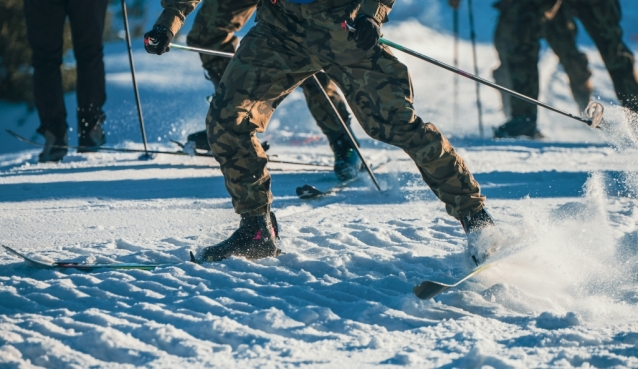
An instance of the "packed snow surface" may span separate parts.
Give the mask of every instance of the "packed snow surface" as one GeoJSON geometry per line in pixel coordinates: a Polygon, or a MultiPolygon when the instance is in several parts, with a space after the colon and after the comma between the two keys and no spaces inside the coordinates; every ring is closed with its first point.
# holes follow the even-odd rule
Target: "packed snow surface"
{"type": "MultiPolygon", "coordinates": [[[[38,269],[7,253],[0,252],[0,368],[163,367],[359,367],[398,366],[455,368],[478,367],[638,367],[638,210],[637,120],[613,104],[614,92],[596,49],[586,47],[594,75],[595,94],[606,105],[606,127],[595,131],[578,122],[541,110],[539,126],[547,138],[541,141],[481,139],[478,135],[474,83],[461,80],[458,121],[453,121],[453,75],[396,52],[412,71],[417,112],[447,134],[483,187],[489,210],[499,225],[493,239],[500,247],[493,257],[495,265],[472,280],[427,302],[413,296],[412,287],[428,279],[452,283],[472,269],[465,251],[466,239],[458,222],[446,214],[403,151],[369,141],[357,126],[364,154],[373,164],[388,162],[375,172],[384,190],[379,193],[365,176],[337,194],[311,201],[297,199],[294,189],[306,183],[325,189],[337,183],[330,169],[271,163],[275,210],[281,229],[281,257],[252,261],[239,258],[199,266],[188,261],[188,254],[225,239],[238,225],[217,162],[208,158],[160,155],[149,161],[138,160],[138,155],[117,153],[69,154],[60,164],[37,164],[38,150],[0,132],[0,242],[40,260],[72,260],[80,262],[149,262],[171,264],[153,271],[103,270],[87,273],[74,270],[38,269]]],[[[202,76],[197,55],[175,50],[162,57],[147,55],[137,47],[135,57],[149,140],[153,149],[176,150],[169,142],[202,128],[210,85],[202,76]]],[[[269,154],[283,160],[332,165],[332,154],[308,114],[302,94],[297,91],[284,101],[263,138],[273,143],[269,154]]],[[[109,146],[141,148],[126,52],[122,42],[106,44],[109,146]]],[[[452,36],[414,21],[399,22],[384,29],[385,37],[450,63],[452,36]]],[[[541,99],[570,112],[576,110],[565,75],[550,50],[541,55],[541,99]]],[[[2,125],[31,138],[38,118],[24,113],[23,105],[1,103],[2,125]]],[[[487,132],[504,121],[497,92],[481,88],[487,132]]],[[[478,45],[480,73],[487,79],[497,63],[492,46],[484,41],[478,45]]],[[[460,53],[471,56],[471,45],[464,39],[460,53]]],[[[465,57],[460,67],[471,71],[471,58],[465,57]]],[[[75,95],[67,96],[68,107],[73,112],[75,95]]]]}

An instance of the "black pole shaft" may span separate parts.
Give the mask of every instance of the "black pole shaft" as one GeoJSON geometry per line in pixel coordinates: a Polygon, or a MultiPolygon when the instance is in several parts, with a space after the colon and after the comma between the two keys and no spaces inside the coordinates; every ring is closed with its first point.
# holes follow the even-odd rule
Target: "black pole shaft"
{"type": "MultiPolygon", "coordinates": [[[[355,140],[349,127],[344,121],[336,108],[330,99],[327,93],[315,75],[313,75],[313,79],[316,85],[322,93],[330,105],[334,113],[341,124],[344,130],[347,134],[352,144],[363,163],[367,171],[374,183],[376,188],[381,191],[380,186],[370,167],[361,152],[355,140]]],[[[171,43],[170,47],[183,50],[224,57],[232,58],[234,54],[230,53],[198,48],[171,43]]]]}
{"type": "Polygon", "coordinates": [[[134,92],[136,100],[137,110],[145,152],[148,154],[147,143],[145,128],[141,104],[140,97],[137,84],[133,57],[132,50],[130,34],[128,21],[127,10],[125,0],[121,0],[122,9],[125,28],[126,39],[131,72],[133,84],[134,92]]]}
{"type": "MultiPolygon", "coordinates": [[[[454,43],[454,50],[453,63],[455,68],[458,68],[459,44],[459,11],[457,7],[453,11],[453,21],[454,43]]],[[[454,124],[458,123],[459,115],[459,100],[458,102],[459,94],[459,80],[458,75],[455,74],[454,77],[453,87],[454,101],[454,110],[453,114],[454,124]]]]}
{"type": "MultiPolygon", "coordinates": [[[[470,29],[470,34],[472,46],[473,59],[474,67],[474,73],[477,77],[479,73],[478,68],[476,46],[476,36],[475,31],[473,9],[472,4],[472,0],[468,0],[469,19],[470,29]]],[[[480,85],[477,81],[476,86],[476,102],[478,114],[479,132],[481,137],[484,137],[484,132],[482,116],[482,107],[480,95],[480,85]]]]}
{"type": "Polygon", "coordinates": [[[410,55],[462,76],[498,90],[527,102],[547,109],[576,120],[591,125],[592,121],[566,112],[544,103],[516,92],[484,79],[444,63],[420,53],[383,38],[381,38],[380,43],[396,49],[410,55]]]}
{"type": "Polygon", "coordinates": [[[340,123],[341,123],[342,127],[347,134],[355,150],[362,161],[376,188],[381,191],[380,186],[371,168],[365,159],[349,127],[344,121],[325,90],[316,76],[317,75],[313,75],[312,77],[316,86],[317,86],[331,106],[334,113],[340,123]]]}

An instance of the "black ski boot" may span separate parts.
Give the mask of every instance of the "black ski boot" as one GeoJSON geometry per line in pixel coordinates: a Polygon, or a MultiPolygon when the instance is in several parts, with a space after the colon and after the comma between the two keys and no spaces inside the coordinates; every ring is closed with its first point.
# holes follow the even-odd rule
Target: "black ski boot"
{"type": "Polygon", "coordinates": [[[68,151],[67,147],[68,143],[68,135],[66,131],[66,127],[64,127],[64,131],[58,130],[55,134],[52,130],[46,129],[38,129],[39,133],[44,136],[45,142],[43,150],[38,157],[38,162],[42,163],[47,162],[57,162],[61,161],[68,151]]]}
{"type": "Polygon", "coordinates": [[[468,239],[468,251],[472,260],[477,266],[483,263],[495,250],[495,245],[491,245],[486,249],[482,251],[478,241],[481,234],[486,228],[496,226],[491,216],[484,208],[479,211],[461,218],[461,223],[468,239]]]}
{"type": "Polygon", "coordinates": [[[207,247],[202,250],[199,259],[196,259],[191,252],[191,261],[198,262],[213,262],[220,261],[235,256],[240,256],[249,259],[258,259],[277,256],[280,252],[277,247],[276,241],[279,237],[277,222],[274,213],[268,212],[267,214],[255,216],[243,215],[241,220],[239,229],[234,232],[228,239],[214,246],[207,247]]]}
{"type": "Polygon", "coordinates": [[[93,111],[78,110],[78,153],[98,152],[98,148],[106,143],[105,133],[102,127],[106,119],[106,115],[101,110],[93,111]]]}
{"type": "Polygon", "coordinates": [[[533,139],[540,139],[545,138],[537,128],[536,116],[519,116],[513,118],[504,124],[495,129],[494,134],[494,138],[508,138],[525,137],[533,139]]]}
{"type": "Polygon", "coordinates": [[[334,171],[337,177],[341,181],[345,181],[357,177],[362,167],[362,163],[357,153],[348,139],[344,138],[345,139],[339,139],[330,144],[334,154],[334,171]]]}
{"type": "Polygon", "coordinates": [[[191,134],[187,136],[187,144],[185,145],[189,145],[191,142],[194,143],[196,149],[208,151],[212,150],[211,149],[208,140],[207,136],[207,132],[208,131],[204,130],[203,131],[199,131],[191,134]]]}

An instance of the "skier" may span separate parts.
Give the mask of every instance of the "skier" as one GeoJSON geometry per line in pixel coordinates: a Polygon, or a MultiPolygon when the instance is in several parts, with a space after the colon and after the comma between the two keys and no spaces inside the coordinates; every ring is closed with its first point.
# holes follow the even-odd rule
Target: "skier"
{"type": "MultiPolygon", "coordinates": [[[[533,98],[537,99],[539,92],[538,59],[540,46],[539,41],[543,34],[559,57],[570,78],[572,90],[581,110],[591,93],[591,86],[586,81],[591,73],[587,69],[587,57],[572,47],[576,36],[576,27],[571,19],[572,15],[579,19],[596,45],[611,76],[617,96],[622,105],[634,111],[638,111],[638,84],[633,67],[634,61],[633,54],[622,41],[622,31],[620,27],[621,11],[618,0],[516,0],[516,6],[508,10],[514,19],[515,29],[508,31],[512,38],[509,42],[510,46],[505,59],[510,73],[513,90],[533,98]],[[562,42],[558,43],[558,38],[552,36],[551,30],[563,35],[562,42]]],[[[512,119],[495,130],[495,137],[537,136],[537,106],[517,99],[511,99],[511,111],[512,119]]]]}
{"type": "MultiPolygon", "coordinates": [[[[548,43],[550,47],[558,57],[568,77],[572,93],[580,111],[584,111],[591,98],[593,89],[590,81],[591,73],[586,55],[577,49],[576,45],[577,27],[573,17],[565,7],[556,6],[544,13],[540,29],[540,34],[548,43]]],[[[495,82],[507,88],[512,88],[512,81],[509,69],[509,62],[515,42],[513,35],[516,31],[518,26],[516,22],[517,11],[516,7],[521,2],[512,0],[500,0],[494,5],[500,12],[494,36],[494,42],[501,64],[493,73],[495,82]]],[[[536,127],[532,130],[530,124],[523,124],[529,131],[515,131],[519,121],[529,119],[536,122],[536,110],[530,111],[530,104],[522,104],[512,101],[510,95],[502,93],[503,106],[508,122],[497,129],[494,134],[496,138],[511,137],[522,135],[534,138],[543,138],[541,134],[536,127]]],[[[538,74],[531,76],[525,85],[527,90],[525,94],[529,96],[538,96],[539,85],[538,74]]]]}
{"type": "Polygon", "coordinates": [[[66,121],[67,114],[64,101],[61,72],[64,22],[68,16],[71,25],[74,53],[77,63],[77,114],[79,146],[84,147],[77,152],[92,152],[106,142],[102,126],[107,118],[101,108],[106,100],[102,37],[108,0],[66,0],[62,1],[24,0],[24,9],[27,28],[27,38],[32,50],[33,82],[34,98],[40,122],[37,132],[45,137],[45,147],[39,155],[39,162],[56,162],[62,160],[68,149],[53,146],[68,146],[68,125],[66,121]]]}
{"type": "MultiPolygon", "coordinates": [[[[187,37],[187,45],[194,47],[234,53],[239,40],[234,34],[244,26],[254,12],[260,0],[203,0],[195,18],[193,26],[187,37]]],[[[310,111],[319,127],[326,136],[334,155],[334,170],[339,180],[346,180],[356,177],[362,168],[362,164],[341,124],[335,116],[332,108],[312,79],[308,79],[301,84],[310,111]]],[[[230,58],[200,54],[201,61],[207,76],[217,90],[224,71],[230,62],[230,58]]],[[[179,14],[168,6],[160,15],[153,30],[144,36],[154,37],[162,32],[162,28],[167,28],[171,36],[175,35],[182,26],[179,14]]],[[[317,77],[344,121],[350,126],[350,117],[345,101],[338,93],[336,85],[323,73],[317,73],[317,77]]],[[[194,142],[197,149],[210,150],[205,130],[188,135],[188,141],[194,142]]],[[[169,49],[150,45],[146,47],[148,52],[160,55],[169,49]]]]}
{"type": "MultiPolygon", "coordinates": [[[[483,230],[495,223],[484,208],[485,198],[463,160],[434,124],[425,122],[415,114],[411,81],[407,68],[395,58],[387,47],[379,44],[382,24],[386,22],[394,0],[274,0],[262,2],[257,12],[257,23],[244,38],[225,72],[213,97],[206,120],[209,143],[219,163],[236,212],[241,215],[240,227],[224,242],[201,250],[200,261],[218,261],[234,255],[255,259],[277,255],[276,230],[270,210],[272,201],[271,178],[266,168],[268,160],[254,133],[264,131],[278,102],[307,78],[322,70],[341,88],[356,117],[368,134],[375,139],[400,147],[413,159],[425,181],[440,200],[445,203],[447,212],[459,220],[468,236],[468,246],[471,251],[483,230]],[[351,22],[356,31],[347,33],[343,28],[345,20],[351,22]]],[[[195,7],[198,1],[162,0],[166,7],[185,15],[195,7]]],[[[482,262],[486,255],[472,254],[476,262],[482,262]]],[[[167,29],[158,39],[166,36],[167,29]]]]}

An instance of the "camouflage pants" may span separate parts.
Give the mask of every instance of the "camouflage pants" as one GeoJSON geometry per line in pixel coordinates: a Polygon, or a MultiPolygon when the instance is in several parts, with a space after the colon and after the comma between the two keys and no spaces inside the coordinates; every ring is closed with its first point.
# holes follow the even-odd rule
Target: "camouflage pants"
{"type": "Polygon", "coordinates": [[[279,0],[275,5],[264,1],[258,12],[258,22],[245,37],[221,80],[220,87],[215,93],[206,119],[209,142],[213,152],[220,163],[227,187],[237,213],[258,213],[272,202],[271,178],[266,168],[267,158],[254,133],[264,131],[274,110],[282,99],[307,78],[322,69],[340,87],[359,122],[371,137],[402,148],[415,162],[424,180],[445,205],[449,214],[458,218],[480,210],[486,198],[481,195],[479,186],[454,148],[432,123],[425,123],[415,114],[411,81],[406,66],[399,62],[385,46],[378,45],[368,51],[359,50],[338,23],[356,9],[349,10],[347,6],[326,10],[320,8],[328,1],[299,6],[279,0]]]}
{"type": "MultiPolygon", "coordinates": [[[[260,0],[203,0],[196,15],[193,26],[187,37],[188,46],[222,51],[234,53],[239,42],[234,33],[243,28],[254,12],[260,0]]],[[[331,143],[342,137],[345,133],[332,108],[323,95],[312,80],[308,79],[301,84],[310,112],[320,128],[331,143]]],[[[346,103],[339,94],[336,85],[323,73],[318,73],[317,77],[344,121],[350,124],[350,118],[346,103]]],[[[229,58],[200,54],[201,61],[209,76],[216,87],[230,62],[229,58]]]]}
{"type": "MultiPolygon", "coordinates": [[[[573,16],[563,7],[559,7],[551,17],[544,16],[537,28],[530,30],[530,34],[524,34],[533,39],[545,38],[551,48],[558,57],[568,77],[573,96],[580,110],[584,110],[590,100],[592,89],[589,79],[591,75],[586,55],[578,50],[576,45],[577,29],[573,16]]],[[[521,93],[538,99],[539,91],[539,82],[538,69],[534,67],[533,72],[527,68],[526,73],[512,77],[509,66],[510,61],[516,41],[515,34],[518,30],[517,13],[521,1],[515,0],[501,0],[494,5],[500,12],[494,36],[494,42],[501,64],[493,73],[494,78],[497,83],[508,88],[513,88],[512,78],[517,78],[519,87],[526,89],[521,93]]],[[[504,111],[507,117],[527,115],[536,115],[536,106],[521,102],[507,94],[502,94],[504,111]]],[[[531,54],[520,58],[522,62],[535,63],[538,57],[538,42],[526,50],[531,54]]]]}
{"type": "MultiPolygon", "coordinates": [[[[562,6],[565,12],[578,18],[594,41],[601,55],[613,82],[617,96],[623,105],[638,112],[638,104],[635,99],[638,95],[638,83],[633,69],[634,59],[633,54],[622,41],[622,30],[619,24],[621,17],[620,6],[618,0],[563,0],[562,6]]],[[[538,81],[538,61],[539,43],[544,13],[555,5],[556,0],[519,0],[520,4],[517,11],[515,39],[514,46],[509,59],[509,65],[513,90],[534,98],[538,97],[538,82],[534,86],[534,81],[538,81]]],[[[512,103],[512,115],[536,115],[537,107],[513,98],[512,103]]],[[[583,63],[587,59],[577,57],[575,53],[573,57],[575,63],[583,63]]],[[[552,45],[555,51],[559,50],[552,45]]]]}

